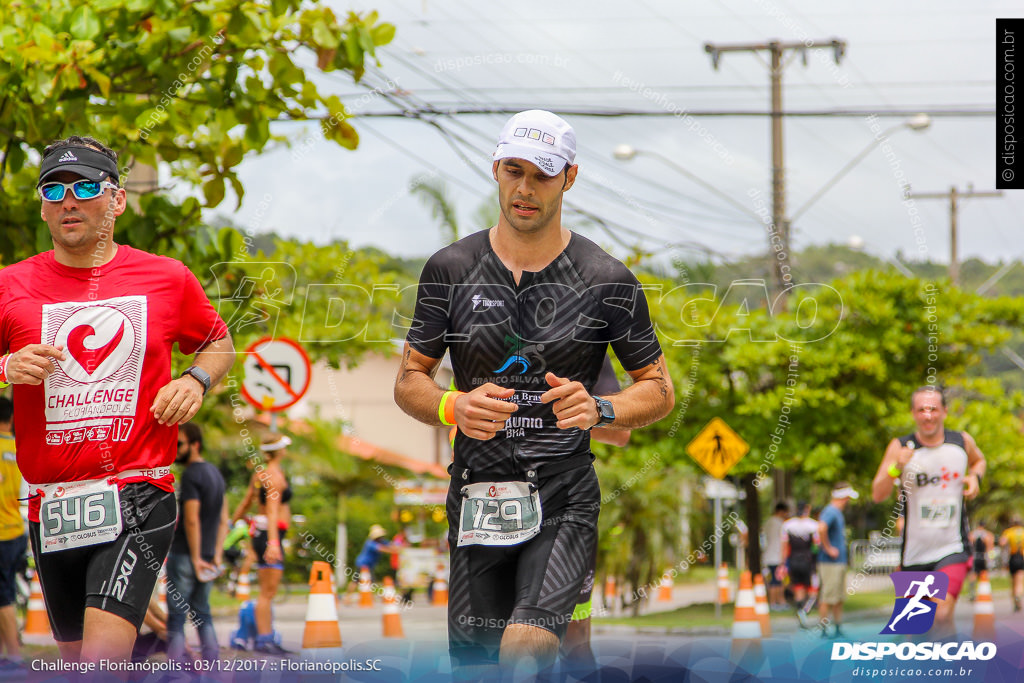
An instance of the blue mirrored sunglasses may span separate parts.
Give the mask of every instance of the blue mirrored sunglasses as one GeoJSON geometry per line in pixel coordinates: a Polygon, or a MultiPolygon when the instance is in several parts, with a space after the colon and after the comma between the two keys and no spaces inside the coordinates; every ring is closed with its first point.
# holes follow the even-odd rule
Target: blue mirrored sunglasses
{"type": "Polygon", "coordinates": [[[45,183],[39,187],[39,194],[43,200],[51,202],[59,202],[64,200],[66,191],[70,188],[76,198],[80,200],[86,200],[95,198],[108,188],[117,189],[118,186],[108,181],[100,181],[81,180],[71,183],[51,182],[45,183]]]}

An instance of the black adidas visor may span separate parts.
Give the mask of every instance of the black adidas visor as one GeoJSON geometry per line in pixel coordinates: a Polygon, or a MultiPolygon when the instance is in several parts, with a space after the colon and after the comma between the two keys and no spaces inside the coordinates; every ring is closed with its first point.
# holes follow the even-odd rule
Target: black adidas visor
{"type": "Polygon", "coordinates": [[[108,177],[117,184],[119,177],[118,169],[115,161],[102,153],[90,147],[82,146],[63,146],[53,151],[43,159],[40,169],[40,173],[37,187],[46,182],[49,177],[59,172],[66,171],[77,174],[88,180],[99,181],[108,177]]]}

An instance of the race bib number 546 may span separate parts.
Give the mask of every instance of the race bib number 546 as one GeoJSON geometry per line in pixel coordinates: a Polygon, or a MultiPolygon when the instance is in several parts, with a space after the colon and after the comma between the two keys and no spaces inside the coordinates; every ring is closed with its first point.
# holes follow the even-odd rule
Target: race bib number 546
{"type": "Polygon", "coordinates": [[[117,538],[122,530],[122,518],[117,485],[103,480],[91,480],[84,482],[72,482],[42,486],[43,496],[40,507],[40,529],[42,552],[50,552],[91,545],[111,541],[117,538]]]}
{"type": "Polygon", "coordinates": [[[526,541],[539,533],[542,517],[541,505],[539,494],[531,489],[530,484],[523,482],[482,482],[466,486],[462,489],[463,501],[461,512],[458,546],[479,545],[504,546],[515,545],[526,541]]]}

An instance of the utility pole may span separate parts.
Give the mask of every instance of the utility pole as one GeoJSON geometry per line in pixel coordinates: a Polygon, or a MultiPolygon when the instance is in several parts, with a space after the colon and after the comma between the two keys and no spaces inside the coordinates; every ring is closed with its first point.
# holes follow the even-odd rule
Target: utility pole
{"type": "Polygon", "coordinates": [[[764,43],[721,45],[706,43],[704,48],[711,56],[713,66],[717,71],[722,52],[757,52],[766,51],[770,53],[772,160],[772,212],[773,228],[777,232],[780,249],[775,248],[774,239],[770,239],[769,256],[772,260],[776,283],[779,293],[783,292],[791,286],[790,261],[790,228],[785,208],[786,195],[784,165],[782,90],[783,55],[788,51],[800,54],[804,65],[807,66],[807,50],[812,49],[832,49],[835,62],[839,63],[845,51],[846,43],[835,38],[819,42],[797,42],[787,43],[776,41],[764,43]]]}
{"type": "Polygon", "coordinates": [[[959,286],[958,233],[958,212],[960,199],[975,198],[993,198],[1002,196],[1002,191],[974,192],[972,184],[968,184],[966,193],[959,192],[955,185],[947,192],[917,194],[909,192],[909,187],[905,195],[907,199],[948,199],[950,214],[950,238],[951,252],[949,270],[949,275],[953,286],[959,286]]]}
{"type": "MultiPolygon", "coordinates": [[[[763,43],[719,45],[705,42],[704,49],[711,57],[713,68],[717,70],[723,52],[769,52],[770,58],[772,158],[772,222],[768,253],[772,266],[780,308],[785,308],[786,293],[792,285],[790,225],[786,215],[786,196],[783,135],[782,75],[785,65],[783,58],[787,51],[792,51],[794,57],[798,52],[806,68],[808,49],[832,49],[836,65],[840,62],[846,48],[846,42],[834,38],[819,42],[809,41],[788,43],[775,40],[763,43]]],[[[758,492],[753,475],[746,475],[741,480],[746,496],[746,509],[749,532],[748,553],[748,568],[755,573],[761,571],[761,554],[758,534],[761,526],[758,492]]],[[[785,472],[776,469],[776,499],[791,498],[790,479],[785,472]]]]}

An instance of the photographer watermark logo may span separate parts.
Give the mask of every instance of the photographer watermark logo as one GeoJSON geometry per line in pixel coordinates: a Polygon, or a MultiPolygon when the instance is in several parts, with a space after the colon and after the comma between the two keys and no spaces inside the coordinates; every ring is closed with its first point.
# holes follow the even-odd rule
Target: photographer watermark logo
{"type": "Polygon", "coordinates": [[[949,583],[949,576],[941,572],[895,572],[890,575],[895,587],[897,597],[890,620],[880,633],[885,634],[906,634],[917,635],[926,633],[933,625],[937,607],[935,600],[946,599],[949,583]]]}

